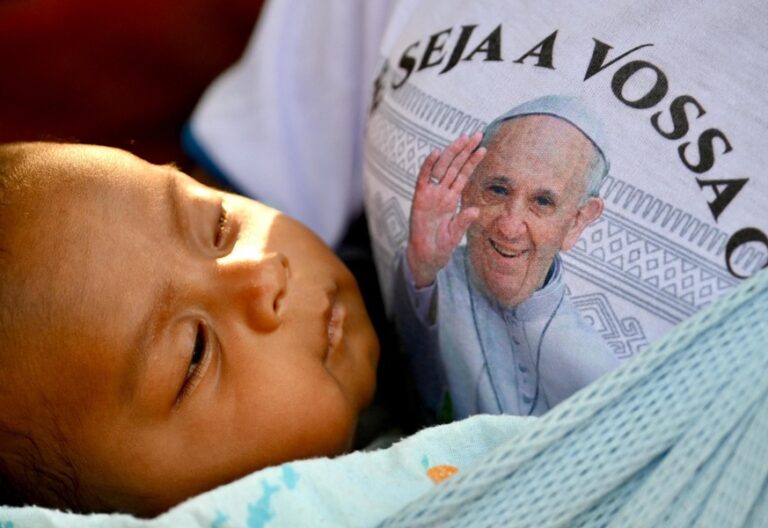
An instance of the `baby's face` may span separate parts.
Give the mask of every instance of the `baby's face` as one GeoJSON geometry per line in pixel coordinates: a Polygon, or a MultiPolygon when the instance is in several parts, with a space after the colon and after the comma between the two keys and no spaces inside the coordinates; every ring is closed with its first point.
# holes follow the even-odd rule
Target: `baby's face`
{"type": "Polygon", "coordinates": [[[35,215],[24,235],[29,250],[24,257],[55,317],[44,333],[45,357],[34,360],[29,382],[51,398],[82,482],[120,507],[153,514],[188,497],[268,465],[303,457],[338,454],[349,448],[359,411],[368,403],[373,391],[379,347],[355,282],[348,270],[315,235],[297,222],[257,202],[208,188],[174,169],[152,165],[123,152],[101,147],[62,147],[56,154],[52,193],[34,209],[35,215]]]}

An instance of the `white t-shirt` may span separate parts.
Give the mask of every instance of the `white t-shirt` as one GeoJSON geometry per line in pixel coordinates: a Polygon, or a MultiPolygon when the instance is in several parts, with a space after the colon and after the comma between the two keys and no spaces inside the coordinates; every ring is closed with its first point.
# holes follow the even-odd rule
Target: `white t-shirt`
{"type": "Polygon", "coordinates": [[[768,162],[768,32],[768,4],[758,0],[725,3],[713,1],[593,2],[566,3],[553,0],[530,2],[438,0],[401,0],[394,11],[380,47],[380,66],[368,122],[364,168],[366,210],[385,299],[390,297],[396,252],[406,243],[411,199],[419,166],[432,149],[446,146],[460,134],[474,132],[517,105],[545,95],[575,96],[587,102],[602,123],[609,143],[603,146],[611,167],[601,190],[606,205],[603,215],[585,231],[575,248],[564,254],[566,281],[576,306],[621,357],[631,356],[676,324],[719,297],[742,280],[766,266],[768,251],[768,179],[763,175],[768,162]]]}
{"type": "Polygon", "coordinates": [[[241,59],[223,74],[209,87],[196,108],[189,126],[198,155],[201,151],[207,164],[215,166],[215,173],[223,174],[236,190],[261,200],[304,222],[332,246],[341,240],[350,219],[362,209],[362,142],[370,91],[370,81],[375,71],[378,46],[393,2],[389,0],[361,1],[353,0],[272,0],[266,3],[250,42],[241,59]]]}
{"type": "Polygon", "coordinates": [[[574,249],[563,254],[566,282],[579,310],[608,341],[618,356],[629,356],[766,265],[768,250],[768,180],[763,174],[768,162],[768,60],[768,4],[759,0],[565,2],[561,1],[457,0],[270,0],[243,59],[209,89],[191,120],[192,134],[208,156],[241,189],[301,219],[332,244],[338,241],[350,216],[360,207],[365,182],[365,203],[384,296],[390,298],[395,253],[406,243],[413,184],[422,160],[434,147],[444,147],[462,133],[481,129],[493,118],[524,102],[546,95],[576,96],[589,103],[604,125],[609,144],[603,146],[612,168],[601,190],[607,208],[599,220],[587,229],[574,249]]]}

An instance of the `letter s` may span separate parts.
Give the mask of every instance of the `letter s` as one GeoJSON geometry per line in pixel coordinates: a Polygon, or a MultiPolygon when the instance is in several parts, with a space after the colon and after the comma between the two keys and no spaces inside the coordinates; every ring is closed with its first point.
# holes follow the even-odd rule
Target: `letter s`
{"type": "Polygon", "coordinates": [[[671,131],[667,132],[662,129],[659,124],[659,118],[662,112],[656,112],[651,118],[651,122],[654,129],[665,138],[671,140],[681,139],[689,132],[689,121],[685,111],[685,105],[692,104],[698,111],[698,118],[702,117],[706,112],[696,99],[689,95],[682,95],[675,98],[670,105],[670,112],[673,128],[671,131]]]}
{"type": "Polygon", "coordinates": [[[398,64],[400,68],[401,68],[407,72],[401,81],[392,83],[392,89],[398,89],[405,83],[412,73],[416,65],[416,59],[408,55],[408,52],[419,46],[420,42],[417,41],[406,48],[398,64]]]}
{"type": "Polygon", "coordinates": [[[699,162],[696,164],[689,162],[685,154],[687,148],[691,142],[685,142],[678,147],[679,156],[685,166],[690,170],[699,174],[703,173],[711,169],[715,161],[714,146],[713,144],[715,139],[720,139],[725,146],[723,154],[730,152],[732,148],[725,134],[718,129],[710,128],[701,133],[698,140],[699,162]]]}

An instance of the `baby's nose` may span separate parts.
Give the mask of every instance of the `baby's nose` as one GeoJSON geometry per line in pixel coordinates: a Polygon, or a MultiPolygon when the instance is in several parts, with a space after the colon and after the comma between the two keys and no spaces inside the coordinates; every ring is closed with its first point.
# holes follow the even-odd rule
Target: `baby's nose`
{"type": "Polygon", "coordinates": [[[254,258],[247,258],[230,261],[222,266],[227,279],[234,289],[234,293],[246,315],[248,322],[255,330],[264,331],[274,331],[281,323],[281,304],[286,291],[289,269],[289,262],[286,256],[281,253],[270,253],[254,258]]]}

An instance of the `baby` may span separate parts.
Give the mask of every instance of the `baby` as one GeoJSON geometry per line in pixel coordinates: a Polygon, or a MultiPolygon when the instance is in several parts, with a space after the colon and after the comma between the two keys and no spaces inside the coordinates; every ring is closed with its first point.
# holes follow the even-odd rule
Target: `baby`
{"type": "Polygon", "coordinates": [[[123,151],[97,146],[34,143],[0,146],[0,495],[3,504],[28,503],[86,511],[123,511],[152,516],[194,495],[263,467],[297,458],[340,454],[350,447],[359,412],[372,399],[379,346],[353,276],[330,250],[303,225],[260,203],[206,187],[172,167],[152,165],[123,151]]]}

